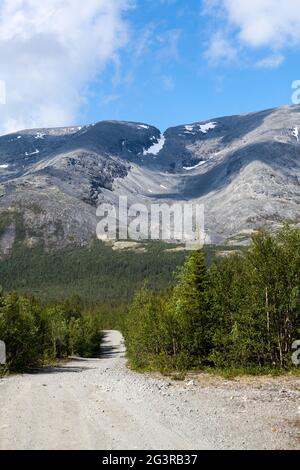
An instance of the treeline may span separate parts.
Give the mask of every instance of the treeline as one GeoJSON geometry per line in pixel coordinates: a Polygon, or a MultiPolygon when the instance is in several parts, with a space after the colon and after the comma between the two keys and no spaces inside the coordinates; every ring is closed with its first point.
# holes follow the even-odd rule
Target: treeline
{"type": "Polygon", "coordinates": [[[243,255],[232,255],[213,263],[208,269],[202,250],[193,252],[176,276],[176,285],[160,295],[145,288],[137,292],[126,318],[124,329],[129,359],[132,366],[141,369],[175,369],[180,370],[195,367],[257,369],[288,369],[292,364],[292,342],[300,339],[300,230],[292,230],[287,227],[275,236],[262,231],[254,236],[251,248],[243,255]]]}
{"type": "MultiPolygon", "coordinates": [[[[62,301],[67,297],[78,295],[83,299],[86,308],[96,305],[103,311],[109,304],[111,309],[118,310],[120,304],[131,302],[136,289],[141,288],[146,280],[150,290],[163,291],[172,280],[173,274],[177,266],[182,266],[187,256],[186,251],[169,251],[174,247],[164,243],[156,242],[146,242],[140,244],[139,250],[133,251],[115,251],[98,240],[91,247],[71,248],[58,251],[48,252],[42,247],[26,248],[23,243],[16,244],[10,256],[0,257],[0,283],[7,292],[14,290],[21,294],[31,294],[45,302],[62,301]]],[[[205,247],[206,257],[209,264],[220,247],[205,247]]]]}
{"type": "Polygon", "coordinates": [[[44,306],[32,297],[21,296],[15,293],[5,294],[0,291],[0,339],[5,342],[7,350],[7,362],[5,370],[10,371],[23,371],[31,367],[50,363],[57,359],[65,358],[71,355],[79,355],[83,357],[91,357],[99,353],[101,334],[99,316],[83,313],[82,301],[77,296],[60,304],[44,306]]]}
{"type": "Polygon", "coordinates": [[[153,290],[164,289],[172,279],[172,275],[177,266],[183,264],[186,256],[185,252],[167,252],[168,246],[158,243],[147,244],[144,252],[134,251],[115,251],[98,240],[91,247],[73,248],[50,252],[45,251],[43,247],[38,247],[30,249],[21,244],[15,246],[11,256],[0,258],[0,283],[6,291],[14,290],[22,294],[29,293],[45,302],[56,301],[62,301],[67,297],[78,295],[84,300],[86,307],[92,304],[111,303],[121,303],[131,301],[137,287],[142,287],[145,279],[153,290]]]}

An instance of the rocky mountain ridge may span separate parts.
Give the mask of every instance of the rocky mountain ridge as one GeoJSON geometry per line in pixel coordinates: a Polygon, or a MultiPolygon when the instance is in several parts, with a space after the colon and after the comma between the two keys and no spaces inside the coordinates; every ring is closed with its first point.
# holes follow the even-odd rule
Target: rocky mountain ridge
{"type": "Polygon", "coordinates": [[[27,130],[0,137],[0,251],[5,254],[9,253],[16,239],[21,238],[27,246],[34,246],[42,242],[48,248],[88,245],[95,237],[97,224],[96,209],[101,202],[115,203],[120,195],[127,196],[130,203],[136,202],[148,205],[152,203],[197,202],[205,205],[205,226],[208,243],[226,243],[247,242],[252,231],[262,226],[276,231],[286,220],[297,226],[300,222],[300,144],[299,140],[300,118],[300,106],[294,105],[253,113],[213,119],[167,129],[163,134],[156,128],[147,124],[116,121],[103,121],[90,126],[50,129],[27,130]]]}

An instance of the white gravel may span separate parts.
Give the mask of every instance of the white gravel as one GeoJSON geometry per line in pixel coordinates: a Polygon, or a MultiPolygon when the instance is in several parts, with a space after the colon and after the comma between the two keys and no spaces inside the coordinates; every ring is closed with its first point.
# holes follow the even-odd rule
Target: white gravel
{"type": "Polygon", "coordinates": [[[100,359],[75,359],[59,367],[46,369],[42,372],[11,377],[0,380],[0,449],[96,449],[100,450],[131,449],[162,450],[175,449],[292,449],[299,448],[299,437],[297,440],[297,426],[300,416],[299,399],[300,381],[295,378],[264,379],[228,381],[208,376],[191,377],[182,383],[159,376],[137,374],[127,369],[123,341],[120,333],[109,330],[106,334],[105,355],[100,359]]]}

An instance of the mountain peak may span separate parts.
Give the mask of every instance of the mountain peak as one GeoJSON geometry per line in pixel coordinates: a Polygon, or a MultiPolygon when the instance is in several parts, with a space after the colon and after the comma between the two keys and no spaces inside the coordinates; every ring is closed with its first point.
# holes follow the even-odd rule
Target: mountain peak
{"type": "Polygon", "coordinates": [[[207,231],[212,242],[225,242],[240,233],[248,233],[260,226],[277,229],[287,218],[295,224],[299,222],[300,184],[300,106],[296,105],[233,116],[227,116],[169,128],[162,134],[160,130],[148,124],[122,121],[101,121],[91,125],[44,129],[26,130],[0,137],[0,209],[2,214],[22,214],[26,244],[31,238],[44,240],[47,246],[64,246],[74,243],[87,244],[96,236],[96,206],[102,202],[114,202],[119,195],[127,195],[130,201],[143,203],[196,201],[205,205],[207,231]]]}

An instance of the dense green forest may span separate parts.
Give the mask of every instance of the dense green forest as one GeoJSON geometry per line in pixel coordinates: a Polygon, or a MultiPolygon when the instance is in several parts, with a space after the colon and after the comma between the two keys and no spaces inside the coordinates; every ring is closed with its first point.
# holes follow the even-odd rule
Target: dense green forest
{"type": "Polygon", "coordinates": [[[262,371],[291,368],[292,343],[300,338],[300,230],[286,228],[275,236],[262,231],[253,236],[253,241],[250,249],[234,251],[228,256],[216,256],[221,248],[209,247],[195,252],[169,251],[171,247],[160,244],[142,244],[143,250],[116,252],[99,242],[89,248],[67,250],[60,253],[46,253],[41,249],[25,250],[17,247],[11,256],[0,261],[0,280],[6,291],[15,290],[10,294],[0,293],[0,337],[8,346],[8,370],[21,370],[74,354],[85,356],[98,354],[102,329],[117,328],[124,332],[130,365],[135,368],[183,371],[192,368],[234,369],[262,371]]]}
{"type": "MultiPolygon", "coordinates": [[[[23,370],[36,365],[46,364],[58,358],[66,357],[71,354],[92,355],[99,353],[100,340],[99,331],[111,328],[122,329],[128,308],[128,304],[132,301],[135,291],[145,285],[155,292],[161,292],[173,284],[173,275],[178,266],[182,266],[187,256],[185,251],[172,251],[172,246],[161,243],[141,243],[140,250],[130,251],[113,251],[111,247],[96,241],[91,247],[75,248],[58,252],[46,252],[42,247],[33,249],[25,248],[21,238],[17,240],[11,255],[0,259],[0,285],[4,288],[0,292],[0,339],[6,342],[8,350],[7,371],[23,370]]],[[[206,247],[206,257],[208,264],[216,255],[217,247],[206,247]]],[[[226,248],[230,251],[235,248],[226,248]]]]}
{"type": "MultiPolygon", "coordinates": [[[[173,278],[173,274],[177,267],[183,264],[188,254],[184,251],[170,251],[174,247],[163,243],[140,243],[140,250],[133,250],[115,251],[98,240],[90,247],[67,249],[56,252],[46,252],[42,247],[33,249],[25,248],[23,243],[16,243],[11,255],[0,260],[0,284],[5,291],[16,291],[23,294],[31,294],[45,302],[60,301],[75,295],[80,296],[86,305],[105,304],[109,307],[113,305],[117,306],[132,299],[134,292],[146,283],[150,289],[159,290],[166,288],[173,278]]],[[[215,254],[220,248],[214,247],[205,247],[208,264],[214,258],[215,254]]],[[[232,251],[235,247],[227,249],[232,251]]]]}
{"type": "Polygon", "coordinates": [[[132,366],[139,369],[183,370],[195,367],[228,368],[240,368],[244,370],[289,369],[292,365],[292,342],[300,339],[300,230],[292,230],[287,227],[275,236],[262,231],[254,236],[252,245],[245,254],[239,254],[220,259],[208,267],[202,250],[192,253],[176,276],[176,284],[160,294],[144,287],[138,291],[126,317],[124,329],[129,359],[132,366]]]}
{"type": "Polygon", "coordinates": [[[30,293],[45,301],[62,300],[73,295],[78,295],[88,304],[99,302],[125,302],[131,299],[136,288],[141,287],[146,279],[150,288],[156,290],[162,289],[171,281],[173,273],[177,266],[182,264],[186,256],[184,252],[169,253],[165,251],[165,247],[159,244],[148,244],[146,252],[130,251],[113,251],[111,247],[96,241],[91,247],[67,249],[56,252],[46,253],[43,248],[27,249],[21,246],[14,249],[11,256],[5,258],[0,261],[0,283],[6,291],[15,290],[21,293],[30,293]]]}
{"type": "Polygon", "coordinates": [[[5,368],[0,369],[0,373],[7,371],[23,371],[31,367],[50,363],[56,360],[73,355],[77,355],[89,357],[99,354],[99,348],[101,340],[101,331],[99,315],[93,314],[82,314],[83,308],[80,299],[75,297],[60,304],[54,304],[50,306],[43,306],[33,298],[21,296],[15,293],[7,294],[0,292],[0,339],[5,342],[7,349],[7,363],[5,368]]]}
{"type": "MultiPolygon", "coordinates": [[[[7,371],[21,371],[33,366],[47,364],[53,360],[75,354],[86,356],[99,353],[100,339],[99,332],[104,329],[113,328],[122,328],[129,303],[132,299],[136,289],[142,287],[145,282],[152,290],[159,291],[167,287],[172,281],[173,274],[177,267],[182,265],[187,255],[184,251],[169,251],[173,246],[160,243],[141,244],[142,251],[116,251],[100,242],[95,242],[91,247],[77,248],[50,253],[41,248],[25,249],[22,238],[17,240],[11,255],[0,259],[0,339],[6,343],[8,350],[7,371]]],[[[215,256],[215,248],[207,248],[207,257],[208,261],[215,256]]]]}

